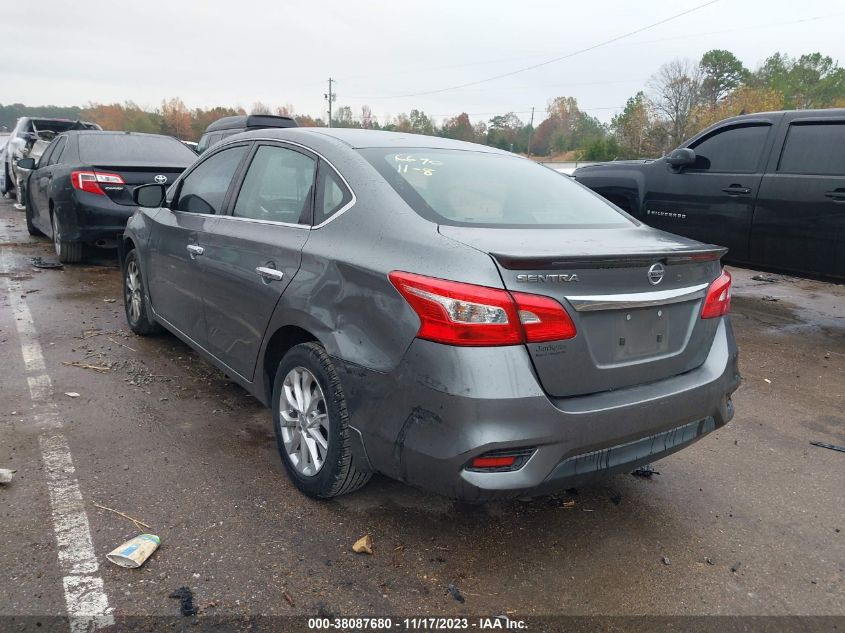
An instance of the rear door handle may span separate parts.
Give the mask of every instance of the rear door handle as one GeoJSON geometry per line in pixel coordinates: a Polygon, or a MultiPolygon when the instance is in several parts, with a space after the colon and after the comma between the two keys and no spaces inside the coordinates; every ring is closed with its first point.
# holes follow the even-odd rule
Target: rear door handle
{"type": "Polygon", "coordinates": [[[835,202],[845,202],[845,190],[841,189],[830,191],[824,193],[825,197],[830,198],[835,202]]]}
{"type": "Polygon", "coordinates": [[[198,256],[202,256],[204,252],[204,248],[200,246],[192,244],[190,244],[186,247],[192,260],[198,256]]]}
{"type": "Polygon", "coordinates": [[[284,274],[282,271],[272,268],[260,266],[255,269],[257,274],[266,280],[271,281],[279,281],[283,279],[284,274]]]}
{"type": "Polygon", "coordinates": [[[751,193],[751,189],[737,184],[734,184],[721,190],[729,195],[743,195],[751,193]]]}

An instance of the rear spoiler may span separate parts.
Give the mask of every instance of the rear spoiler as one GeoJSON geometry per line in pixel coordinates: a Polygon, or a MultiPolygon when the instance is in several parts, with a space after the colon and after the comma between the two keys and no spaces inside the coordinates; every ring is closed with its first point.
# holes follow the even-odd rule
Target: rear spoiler
{"type": "Polygon", "coordinates": [[[709,246],[703,249],[679,251],[667,253],[648,253],[614,254],[598,257],[594,256],[524,257],[502,254],[490,253],[503,268],[511,270],[551,270],[563,268],[572,269],[597,268],[619,268],[643,266],[648,266],[657,262],[661,262],[667,265],[714,261],[720,260],[728,251],[727,247],[709,246]]]}

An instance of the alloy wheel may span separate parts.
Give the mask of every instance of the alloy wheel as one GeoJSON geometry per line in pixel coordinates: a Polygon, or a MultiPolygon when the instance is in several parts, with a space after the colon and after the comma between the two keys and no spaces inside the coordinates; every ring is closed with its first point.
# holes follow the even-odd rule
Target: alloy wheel
{"type": "Polygon", "coordinates": [[[133,260],[128,263],[126,275],[125,298],[128,308],[129,316],[132,323],[137,323],[141,316],[142,302],[140,273],[137,262],[133,260]]]}
{"type": "Polygon", "coordinates": [[[310,477],[316,475],[324,465],[327,456],[330,420],[327,412],[324,394],[316,378],[309,370],[302,367],[295,367],[289,371],[284,380],[280,396],[280,421],[282,438],[287,456],[297,472],[310,477]]]}

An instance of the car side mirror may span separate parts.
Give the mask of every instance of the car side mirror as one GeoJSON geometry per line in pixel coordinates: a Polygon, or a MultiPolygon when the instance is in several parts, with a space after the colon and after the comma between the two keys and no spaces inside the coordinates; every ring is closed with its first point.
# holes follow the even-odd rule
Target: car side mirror
{"type": "Polygon", "coordinates": [[[160,207],[165,200],[166,186],[154,183],[137,186],[133,191],[133,199],[136,204],[143,207],[153,208],[160,207]]]}
{"type": "Polygon", "coordinates": [[[687,148],[679,148],[672,151],[666,159],[667,164],[674,169],[678,170],[691,165],[695,163],[696,157],[694,150],[687,148]]]}
{"type": "Polygon", "coordinates": [[[17,161],[17,166],[21,169],[28,170],[32,170],[36,168],[36,160],[33,158],[23,158],[17,161]]]}

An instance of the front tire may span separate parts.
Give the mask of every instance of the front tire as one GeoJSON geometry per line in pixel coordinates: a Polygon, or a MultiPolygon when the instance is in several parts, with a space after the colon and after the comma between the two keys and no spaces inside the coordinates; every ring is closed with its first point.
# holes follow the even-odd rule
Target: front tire
{"type": "Polygon", "coordinates": [[[25,217],[27,229],[30,236],[40,236],[44,234],[41,231],[35,227],[32,221],[31,212],[32,212],[30,203],[29,196],[27,195],[24,202],[25,208],[25,217]]]}
{"type": "Polygon", "coordinates": [[[273,418],[278,450],[290,478],[300,491],[313,498],[326,499],[355,491],[370,481],[371,473],[359,469],[352,454],[351,445],[351,432],[345,396],[333,363],[323,347],[317,343],[310,342],[294,346],[285,354],[276,371],[273,390],[273,418]]]}
{"type": "Polygon", "coordinates": [[[53,240],[56,253],[61,263],[79,263],[82,259],[82,242],[76,241],[65,241],[62,236],[61,224],[57,214],[53,213],[51,221],[52,225],[53,240]]]}
{"type": "Polygon", "coordinates": [[[123,272],[123,287],[125,314],[131,330],[136,334],[142,336],[148,336],[161,333],[161,326],[153,319],[151,310],[146,298],[140,266],[137,255],[137,251],[133,249],[127,255],[124,261],[123,272]]]}

